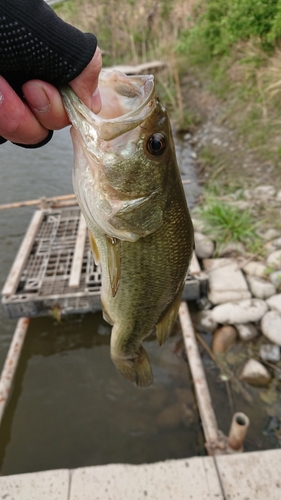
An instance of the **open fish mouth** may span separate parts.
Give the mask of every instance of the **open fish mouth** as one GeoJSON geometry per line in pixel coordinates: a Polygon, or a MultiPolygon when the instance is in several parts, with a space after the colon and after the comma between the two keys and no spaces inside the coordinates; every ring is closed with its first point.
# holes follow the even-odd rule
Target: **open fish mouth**
{"type": "Polygon", "coordinates": [[[61,90],[66,108],[71,122],[74,127],[81,126],[81,120],[86,120],[96,131],[101,140],[109,141],[135,128],[143,122],[150,115],[153,110],[153,98],[155,93],[154,80],[153,75],[144,75],[128,76],[117,70],[102,70],[99,79],[99,88],[102,104],[101,112],[97,115],[84,105],[81,100],[77,97],[69,87],[63,87],[61,90]]]}
{"type": "Polygon", "coordinates": [[[154,75],[144,75],[128,76],[119,71],[102,70],[100,74],[99,83],[102,105],[101,112],[96,116],[77,96],[69,86],[61,89],[65,107],[72,125],[71,132],[75,156],[73,176],[73,184],[75,193],[90,229],[97,225],[108,236],[124,240],[135,241],[140,237],[154,231],[156,227],[145,223],[146,227],[140,231],[126,227],[120,222],[120,217],[124,218],[133,210],[139,209],[146,213],[145,220],[149,218],[148,207],[149,198],[154,197],[149,186],[145,189],[143,183],[138,183],[136,170],[141,171],[138,166],[143,152],[143,128],[155,111],[159,103],[155,95],[154,75]],[[126,172],[135,164],[135,172],[129,176],[126,172]]]}

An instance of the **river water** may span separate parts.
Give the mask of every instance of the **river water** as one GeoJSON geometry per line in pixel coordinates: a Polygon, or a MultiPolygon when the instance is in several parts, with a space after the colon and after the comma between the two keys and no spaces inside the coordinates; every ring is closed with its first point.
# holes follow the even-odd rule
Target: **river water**
{"type": "MultiPolygon", "coordinates": [[[[58,323],[52,318],[38,318],[31,321],[10,400],[0,430],[0,468],[2,475],[66,467],[70,468],[115,462],[139,463],[204,454],[203,439],[187,363],[179,353],[177,347],[180,342],[180,334],[177,330],[161,350],[153,337],[145,345],[151,360],[155,384],[147,390],[141,390],[123,380],[112,364],[109,353],[110,327],[104,321],[100,313],[81,316],[69,316],[58,323]]],[[[68,128],[56,133],[49,144],[37,150],[27,150],[7,143],[1,146],[0,167],[1,171],[0,204],[42,197],[72,193],[71,175],[73,158],[72,147],[68,128]]],[[[21,208],[1,211],[0,274],[0,284],[2,288],[35,208],[21,208]]],[[[188,199],[193,204],[198,194],[195,170],[187,143],[183,140],[175,140],[188,199]]],[[[3,365],[16,324],[14,320],[7,319],[2,306],[0,312],[0,370],[3,365]]]]}

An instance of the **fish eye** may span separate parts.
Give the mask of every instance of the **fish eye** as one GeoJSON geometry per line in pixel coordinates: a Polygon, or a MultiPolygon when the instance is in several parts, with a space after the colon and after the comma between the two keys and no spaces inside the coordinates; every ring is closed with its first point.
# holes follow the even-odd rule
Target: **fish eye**
{"type": "Polygon", "coordinates": [[[161,133],[156,133],[149,137],[147,141],[146,146],[148,152],[153,156],[161,156],[164,152],[166,148],[166,143],[165,136],[161,133]]]}

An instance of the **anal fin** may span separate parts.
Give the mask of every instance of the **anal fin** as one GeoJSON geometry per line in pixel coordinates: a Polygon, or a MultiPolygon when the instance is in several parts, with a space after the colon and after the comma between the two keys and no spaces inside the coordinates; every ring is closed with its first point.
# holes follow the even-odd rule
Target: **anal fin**
{"type": "Polygon", "coordinates": [[[181,299],[184,283],[180,288],[176,296],[172,302],[166,310],[160,320],[156,326],[156,335],[160,346],[164,344],[170,333],[172,329],[177,317],[181,299]]]}

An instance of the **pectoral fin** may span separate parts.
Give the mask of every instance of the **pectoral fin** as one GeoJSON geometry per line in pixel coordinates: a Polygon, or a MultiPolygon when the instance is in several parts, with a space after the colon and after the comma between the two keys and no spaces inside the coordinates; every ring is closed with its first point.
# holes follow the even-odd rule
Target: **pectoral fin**
{"type": "Polygon", "coordinates": [[[164,314],[156,326],[156,335],[160,346],[164,344],[169,335],[176,320],[180,304],[184,283],[180,288],[175,298],[166,310],[164,314]]]}
{"type": "Polygon", "coordinates": [[[93,253],[95,264],[98,265],[100,261],[100,256],[98,248],[95,240],[91,232],[89,230],[88,232],[91,248],[93,253]]]}
{"type": "Polygon", "coordinates": [[[107,237],[106,242],[107,240],[108,256],[108,267],[112,294],[113,298],[117,293],[120,281],[121,273],[121,242],[119,239],[107,237]]]}

